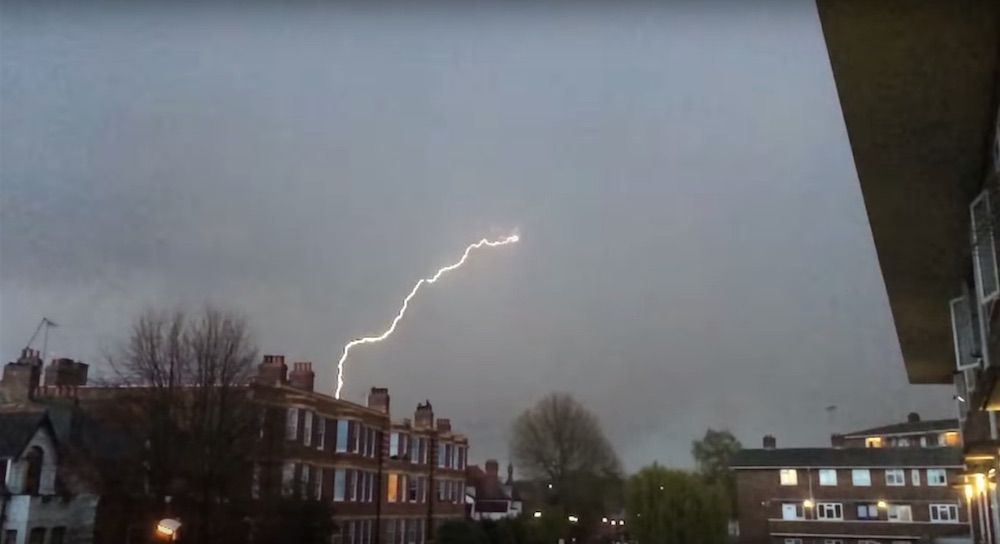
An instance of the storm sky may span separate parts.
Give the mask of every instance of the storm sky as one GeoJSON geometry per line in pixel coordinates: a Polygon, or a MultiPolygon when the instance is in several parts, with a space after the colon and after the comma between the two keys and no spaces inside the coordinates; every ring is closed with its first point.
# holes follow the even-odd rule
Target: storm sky
{"type": "Polygon", "coordinates": [[[407,417],[424,398],[472,439],[472,460],[506,459],[509,424],[518,413],[548,391],[570,391],[597,414],[629,470],[653,461],[690,466],[690,442],[710,427],[730,429],[749,446],[773,432],[781,445],[824,445],[832,432],[891,422],[914,410],[927,418],[953,415],[948,388],[907,385],[818,19],[812,2],[762,2],[557,4],[483,3],[228,5],[6,3],[0,27],[0,354],[14,360],[43,314],[55,321],[48,352],[96,364],[142,308],[214,303],[246,313],[262,351],[315,362],[319,390],[333,391],[333,366],[345,341],[383,330],[415,280],[456,259],[465,245],[482,237],[521,233],[519,245],[475,253],[465,267],[421,292],[390,342],[353,351],[344,397],[361,401],[370,385],[389,386],[396,417],[407,417]]]}

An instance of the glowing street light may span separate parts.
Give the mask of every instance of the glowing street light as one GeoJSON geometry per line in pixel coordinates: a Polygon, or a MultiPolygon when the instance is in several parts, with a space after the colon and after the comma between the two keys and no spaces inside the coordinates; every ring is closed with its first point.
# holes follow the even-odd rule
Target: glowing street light
{"type": "Polygon", "coordinates": [[[573,515],[569,515],[567,519],[569,519],[567,520],[572,523],[576,523],[580,520],[579,519],[577,516],[573,515]]]}
{"type": "Polygon", "coordinates": [[[986,480],[984,474],[976,474],[975,477],[976,490],[980,493],[984,493],[986,486],[986,480]]]}
{"type": "Polygon", "coordinates": [[[887,502],[883,500],[879,500],[877,503],[877,508],[882,509],[886,509],[887,507],[887,502]]]}
{"type": "Polygon", "coordinates": [[[602,523],[608,523],[608,518],[606,517],[602,517],[602,523]]]}
{"type": "Polygon", "coordinates": [[[619,524],[620,526],[624,526],[625,524],[625,520],[619,520],[619,524]]]}
{"type": "Polygon", "coordinates": [[[181,522],[179,520],[170,518],[164,518],[157,523],[156,530],[156,534],[159,538],[171,541],[176,540],[177,533],[181,526],[181,522]]]}
{"type": "Polygon", "coordinates": [[[542,517],[542,512],[540,511],[536,511],[532,514],[534,518],[538,518],[542,517]]]}
{"type": "Polygon", "coordinates": [[[803,502],[803,507],[806,508],[812,508],[814,505],[814,501],[811,499],[805,499],[803,502]]]}
{"type": "Polygon", "coordinates": [[[964,491],[966,499],[971,501],[974,491],[973,492],[973,487],[971,484],[967,484],[965,485],[964,486],[964,491]]]}
{"type": "Polygon", "coordinates": [[[613,526],[615,526],[617,525],[617,521],[615,520],[611,520],[610,524],[613,526]]]}

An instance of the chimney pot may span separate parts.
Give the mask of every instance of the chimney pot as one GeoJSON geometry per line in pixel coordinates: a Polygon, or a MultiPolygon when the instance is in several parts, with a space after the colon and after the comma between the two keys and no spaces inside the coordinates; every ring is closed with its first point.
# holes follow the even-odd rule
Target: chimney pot
{"type": "Polygon", "coordinates": [[[498,473],[498,461],[495,459],[490,459],[485,462],[485,470],[486,474],[493,477],[497,477],[498,473]]]}
{"type": "Polygon", "coordinates": [[[387,388],[375,387],[371,387],[368,397],[368,407],[379,411],[385,414],[390,414],[390,396],[387,388]]]}
{"type": "Polygon", "coordinates": [[[429,400],[422,404],[418,404],[414,417],[414,427],[417,429],[429,429],[434,427],[434,418],[433,409],[429,400]]]}
{"type": "Polygon", "coordinates": [[[437,429],[442,432],[450,432],[451,428],[450,419],[446,418],[437,418],[437,429]]]}
{"type": "Polygon", "coordinates": [[[289,385],[295,388],[311,392],[314,388],[315,373],[312,371],[311,362],[294,362],[293,369],[288,376],[289,385]]]}
{"type": "Polygon", "coordinates": [[[915,423],[920,421],[920,417],[919,413],[915,412],[910,412],[907,417],[907,422],[911,423],[915,423]]]}

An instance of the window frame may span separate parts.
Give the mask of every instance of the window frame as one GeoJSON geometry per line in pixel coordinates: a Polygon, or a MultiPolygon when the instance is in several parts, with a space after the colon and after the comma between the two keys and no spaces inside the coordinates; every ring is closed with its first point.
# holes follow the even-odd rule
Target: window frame
{"type": "Polygon", "coordinates": [[[835,502],[817,502],[814,509],[816,513],[816,520],[839,521],[844,520],[843,509],[843,503],[835,502]],[[828,508],[832,509],[840,513],[832,517],[826,515],[828,508]]]}
{"type": "Polygon", "coordinates": [[[781,520],[805,520],[805,514],[803,506],[801,502],[795,502],[791,503],[781,503],[781,520]],[[794,511],[794,517],[787,517],[786,513],[790,511],[794,511]]]}
{"type": "Polygon", "coordinates": [[[911,485],[915,487],[921,486],[921,482],[920,471],[919,469],[911,469],[911,485]]]}
{"type": "Polygon", "coordinates": [[[973,264],[976,287],[977,303],[981,305],[988,303],[997,298],[1000,293],[1000,271],[997,267],[996,242],[992,217],[992,208],[989,189],[985,189],[976,196],[969,205],[970,222],[973,264]],[[988,231],[990,252],[993,268],[994,284],[991,291],[987,292],[982,277],[982,267],[980,262],[979,247],[980,243],[977,220],[976,208],[982,201],[986,218],[985,225],[988,231]]]}
{"type": "Polygon", "coordinates": [[[852,486],[857,487],[871,487],[871,470],[866,468],[862,469],[852,469],[851,478],[852,486]],[[865,483],[859,483],[859,475],[864,474],[865,478],[864,477],[865,483]]]}
{"type": "Polygon", "coordinates": [[[887,521],[895,523],[908,523],[913,521],[912,505],[908,504],[890,504],[886,506],[887,516],[887,521]],[[907,512],[906,520],[899,518],[898,513],[902,509],[907,512]],[[895,519],[894,520],[894,514],[895,512],[895,519]]]}
{"type": "Polygon", "coordinates": [[[947,473],[946,469],[938,468],[928,468],[926,476],[927,484],[928,487],[943,487],[947,486],[947,473]],[[942,477],[942,481],[939,483],[935,483],[932,479],[931,475],[932,473],[936,475],[940,474],[942,477]]]}
{"type": "Polygon", "coordinates": [[[822,468],[818,470],[819,486],[837,486],[838,484],[837,469],[829,468],[822,468]],[[832,474],[832,481],[830,477],[832,474]]]}
{"type": "Polygon", "coordinates": [[[797,476],[797,469],[791,468],[786,468],[784,469],[779,469],[779,482],[781,486],[794,486],[798,485],[797,476]]]}
{"type": "Polygon", "coordinates": [[[954,503],[933,503],[929,505],[929,519],[931,523],[961,523],[960,518],[960,511],[958,505],[954,503]],[[953,517],[949,515],[949,519],[941,519],[939,515],[943,508],[950,513],[954,513],[953,517]],[[939,519],[935,519],[936,516],[939,519]]]}
{"type": "Polygon", "coordinates": [[[856,504],[856,518],[859,520],[873,521],[881,518],[878,507],[878,504],[874,502],[860,502],[856,504]],[[865,514],[861,515],[861,508],[865,508],[865,514]]]}
{"type": "Polygon", "coordinates": [[[885,483],[886,487],[905,487],[907,479],[905,469],[897,468],[893,468],[891,469],[885,469],[884,473],[885,483]]]}

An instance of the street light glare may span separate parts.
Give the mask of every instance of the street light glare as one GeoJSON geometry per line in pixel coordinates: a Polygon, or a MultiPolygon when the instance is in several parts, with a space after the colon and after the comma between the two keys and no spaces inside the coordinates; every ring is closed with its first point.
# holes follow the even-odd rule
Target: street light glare
{"type": "Polygon", "coordinates": [[[536,511],[533,513],[533,517],[535,518],[539,518],[542,516],[542,512],[540,511],[536,511]]]}

